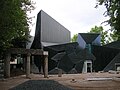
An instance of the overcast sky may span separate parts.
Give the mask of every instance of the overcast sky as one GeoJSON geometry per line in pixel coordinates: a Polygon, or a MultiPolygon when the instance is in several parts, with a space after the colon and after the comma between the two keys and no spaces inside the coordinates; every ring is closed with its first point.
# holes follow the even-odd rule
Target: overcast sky
{"type": "MultiPolygon", "coordinates": [[[[95,6],[97,2],[95,1],[97,0],[34,0],[32,1],[36,2],[35,7],[36,9],[33,11],[32,11],[31,15],[36,17],[33,20],[34,25],[32,27],[31,35],[34,35],[35,31],[36,21],[37,14],[41,9],[46,12],[46,13],[52,17],[61,24],[65,27],[71,32],[71,36],[73,36],[75,34],[80,33],[84,33],[90,31],[91,28],[95,26],[95,25],[100,26],[103,21],[106,20],[106,17],[103,16],[103,14],[105,11],[106,10],[104,6],[100,6],[100,7],[96,9],[95,6]]],[[[105,27],[103,24],[104,28],[104,29],[108,29],[108,27],[105,27]]]]}

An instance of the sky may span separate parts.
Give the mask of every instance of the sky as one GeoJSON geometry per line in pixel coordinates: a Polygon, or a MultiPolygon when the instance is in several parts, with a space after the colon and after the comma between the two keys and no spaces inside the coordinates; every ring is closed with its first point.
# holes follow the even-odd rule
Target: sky
{"type": "MultiPolygon", "coordinates": [[[[42,9],[44,11],[53,18],[65,27],[71,32],[71,36],[72,38],[74,34],[82,33],[86,33],[90,31],[90,29],[94,27],[95,25],[100,26],[103,21],[107,20],[107,19],[103,14],[105,11],[106,10],[104,6],[100,6],[97,8],[95,8],[97,1],[95,0],[31,0],[33,1],[37,4],[35,4],[35,9],[31,12],[32,13],[28,15],[31,16],[35,16],[35,18],[33,18],[33,26],[31,26],[31,35],[33,35],[34,37],[36,24],[37,13],[42,9]]],[[[109,27],[110,26],[105,26],[105,23],[103,26],[103,24],[101,25],[105,28],[103,29],[108,29],[109,27]]]]}

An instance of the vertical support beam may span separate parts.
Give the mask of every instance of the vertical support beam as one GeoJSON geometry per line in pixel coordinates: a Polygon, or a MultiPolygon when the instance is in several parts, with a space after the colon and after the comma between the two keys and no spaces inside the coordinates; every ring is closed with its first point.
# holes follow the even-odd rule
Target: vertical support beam
{"type": "Polygon", "coordinates": [[[7,53],[4,61],[4,74],[5,78],[9,78],[10,76],[10,60],[11,54],[9,53],[7,53]]]}
{"type": "Polygon", "coordinates": [[[87,73],[87,69],[88,65],[87,67],[87,61],[85,61],[85,73],[87,73]]]}
{"type": "Polygon", "coordinates": [[[91,63],[91,74],[92,72],[92,61],[91,63]]]}
{"type": "Polygon", "coordinates": [[[23,70],[25,73],[26,69],[26,57],[24,57],[23,60],[23,70]]]}
{"type": "MultiPolygon", "coordinates": [[[[44,74],[44,70],[42,69],[44,69],[44,65],[41,65],[41,71],[40,69],[41,74],[44,74]]],[[[42,63],[43,63],[43,62],[42,61],[42,63]]]]}
{"type": "Polygon", "coordinates": [[[44,64],[44,78],[47,78],[48,76],[48,55],[45,55],[44,64]]]}
{"type": "Polygon", "coordinates": [[[27,54],[27,58],[26,65],[26,78],[30,78],[30,58],[31,54],[27,54]]]}

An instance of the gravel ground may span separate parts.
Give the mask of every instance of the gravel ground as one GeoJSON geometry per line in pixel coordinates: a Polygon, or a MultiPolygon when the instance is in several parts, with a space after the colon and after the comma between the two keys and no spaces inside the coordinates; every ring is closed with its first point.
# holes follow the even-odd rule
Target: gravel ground
{"type": "Polygon", "coordinates": [[[53,80],[31,80],[27,81],[13,88],[9,89],[10,90],[74,90],[70,88],[69,88],[66,86],[62,85],[57,82],[53,80]]]}
{"type": "Polygon", "coordinates": [[[25,77],[27,76],[25,75],[21,75],[16,77],[12,77],[7,79],[0,80],[0,90],[73,90],[71,89],[76,90],[120,90],[120,73],[118,74],[102,73],[87,73],[85,74],[63,74],[62,77],[58,77],[58,75],[49,75],[49,77],[48,78],[44,78],[44,76],[40,74],[31,74],[29,79],[25,77]],[[96,78],[94,79],[101,78],[111,78],[114,80],[95,80],[91,81],[87,80],[92,78],[96,78]]]}

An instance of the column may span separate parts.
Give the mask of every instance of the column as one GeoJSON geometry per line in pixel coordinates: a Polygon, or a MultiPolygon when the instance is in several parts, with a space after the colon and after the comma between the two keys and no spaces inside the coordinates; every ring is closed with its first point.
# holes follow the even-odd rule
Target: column
{"type": "Polygon", "coordinates": [[[26,78],[30,78],[30,56],[32,55],[28,54],[27,54],[26,67],[26,78]]]}
{"type": "Polygon", "coordinates": [[[48,76],[48,55],[45,55],[44,64],[44,78],[47,78],[48,76]]]}
{"type": "Polygon", "coordinates": [[[92,61],[91,63],[91,74],[92,72],[92,61]]]}
{"type": "Polygon", "coordinates": [[[10,60],[11,54],[9,53],[7,53],[4,61],[4,74],[5,78],[9,78],[10,76],[10,60]]]}

